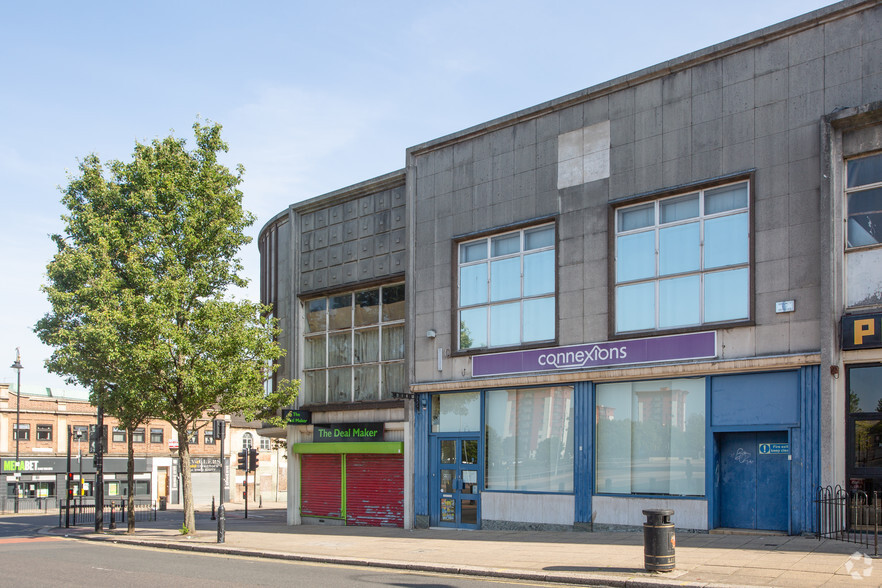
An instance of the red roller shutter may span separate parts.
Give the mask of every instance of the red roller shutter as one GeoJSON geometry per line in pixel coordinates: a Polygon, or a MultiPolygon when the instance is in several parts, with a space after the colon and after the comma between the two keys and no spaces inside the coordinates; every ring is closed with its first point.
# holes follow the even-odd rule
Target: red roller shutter
{"type": "Polygon", "coordinates": [[[301,514],[305,516],[330,517],[341,518],[341,482],[342,462],[341,455],[322,455],[302,454],[301,459],[301,514]]]}
{"type": "Polygon", "coordinates": [[[373,526],[388,526],[403,527],[403,455],[349,454],[346,458],[346,483],[347,487],[346,518],[347,525],[373,526]]]}

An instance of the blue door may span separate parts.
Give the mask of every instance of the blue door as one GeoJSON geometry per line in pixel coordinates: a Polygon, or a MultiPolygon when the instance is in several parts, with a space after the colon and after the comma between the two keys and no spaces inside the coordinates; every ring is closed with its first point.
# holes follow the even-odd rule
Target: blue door
{"type": "Polygon", "coordinates": [[[727,433],[719,435],[720,485],[720,526],[726,528],[789,531],[789,448],[787,431],[771,432],[753,432],[727,433]]]}
{"type": "Polygon", "coordinates": [[[477,529],[480,525],[479,444],[477,437],[441,437],[435,439],[432,456],[435,467],[433,475],[432,504],[430,511],[430,523],[435,526],[477,529]]]}

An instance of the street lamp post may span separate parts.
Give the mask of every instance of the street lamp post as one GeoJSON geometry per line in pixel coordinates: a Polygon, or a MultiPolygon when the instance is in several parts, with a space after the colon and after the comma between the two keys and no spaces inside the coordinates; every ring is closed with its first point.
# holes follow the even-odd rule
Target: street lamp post
{"type": "Polygon", "coordinates": [[[19,461],[20,455],[19,450],[20,432],[20,406],[22,393],[20,383],[20,374],[23,367],[20,361],[20,348],[16,348],[16,358],[11,367],[17,371],[17,382],[16,417],[15,440],[15,453],[16,469],[15,473],[16,477],[15,489],[14,512],[18,514],[19,510],[20,478],[20,468],[19,461]]]}

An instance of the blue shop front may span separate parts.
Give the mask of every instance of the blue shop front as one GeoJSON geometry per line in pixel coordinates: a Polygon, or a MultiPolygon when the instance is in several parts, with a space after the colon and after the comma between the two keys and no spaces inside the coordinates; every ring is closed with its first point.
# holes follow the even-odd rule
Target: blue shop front
{"type": "Polygon", "coordinates": [[[415,522],[417,526],[496,529],[578,529],[591,530],[637,528],[644,522],[643,508],[671,508],[677,528],[701,531],[723,528],[777,531],[794,534],[814,530],[813,501],[820,468],[819,367],[799,357],[730,361],[720,360],[716,332],[707,332],[473,356],[472,381],[415,386],[415,522]]]}

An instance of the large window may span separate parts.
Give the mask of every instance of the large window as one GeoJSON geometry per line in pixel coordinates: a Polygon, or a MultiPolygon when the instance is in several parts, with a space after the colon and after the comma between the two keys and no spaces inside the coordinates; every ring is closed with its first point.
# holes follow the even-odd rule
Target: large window
{"type": "Polygon", "coordinates": [[[13,440],[30,440],[30,424],[20,423],[13,426],[13,440]]]}
{"type": "Polygon", "coordinates": [[[552,223],[547,225],[509,232],[460,243],[458,250],[458,317],[460,350],[511,346],[554,339],[556,322],[555,309],[555,228],[552,223]]]}
{"type": "Polygon", "coordinates": [[[112,432],[112,441],[115,443],[125,443],[127,434],[125,429],[120,428],[116,427],[113,427],[112,432]]]}
{"type": "Polygon", "coordinates": [[[596,388],[596,457],[595,488],[598,493],[621,494],[650,494],[684,496],[703,496],[705,492],[705,378],[600,384],[596,388]]]}
{"type": "Polygon", "coordinates": [[[164,432],[162,428],[150,428],[150,443],[161,444],[164,440],[164,432]]]}
{"type": "Polygon", "coordinates": [[[141,444],[145,443],[145,429],[142,427],[132,430],[132,442],[135,443],[141,444]]]}
{"type": "Polygon", "coordinates": [[[36,427],[36,439],[39,441],[52,441],[52,424],[38,424],[36,427]]]}
{"type": "Polygon", "coordinates": [[[303,368],[303,404],[363,401],[391,399],[393,393],[406,391],[404,363],[405,284],[396,284],[305,301],[303,368]]]}
{"type": "Polygon", "coordinates": [[[847,244],[848,248],[878,245],[882,242],[882,152],[873,155],[852,159],[847,162],[847,186],[846,190],[847,206],[847,244]]]}
{"type": "Polygon", "coordinates": [[[846,476],[854,488],[870,492],[882,490],[882,363],[848,367],[846,383],[847,387],[847,459],[846,476]]]}
{"type": "Polygon", "coordinates": [[[749,319],[750,295],[750,260],[749,183],[741,182],[616,209],[615,276],[615,329],[618,333],[679,328],[749,319]]]}
{"type": "Polygon", "coordinates": [[[562,492],[573,492],[574,437],[573,424],[573,387],[559,387],[534,389],[492,390],[485,393],[486,468],[485,485],[487,490],[562,492]]]}

